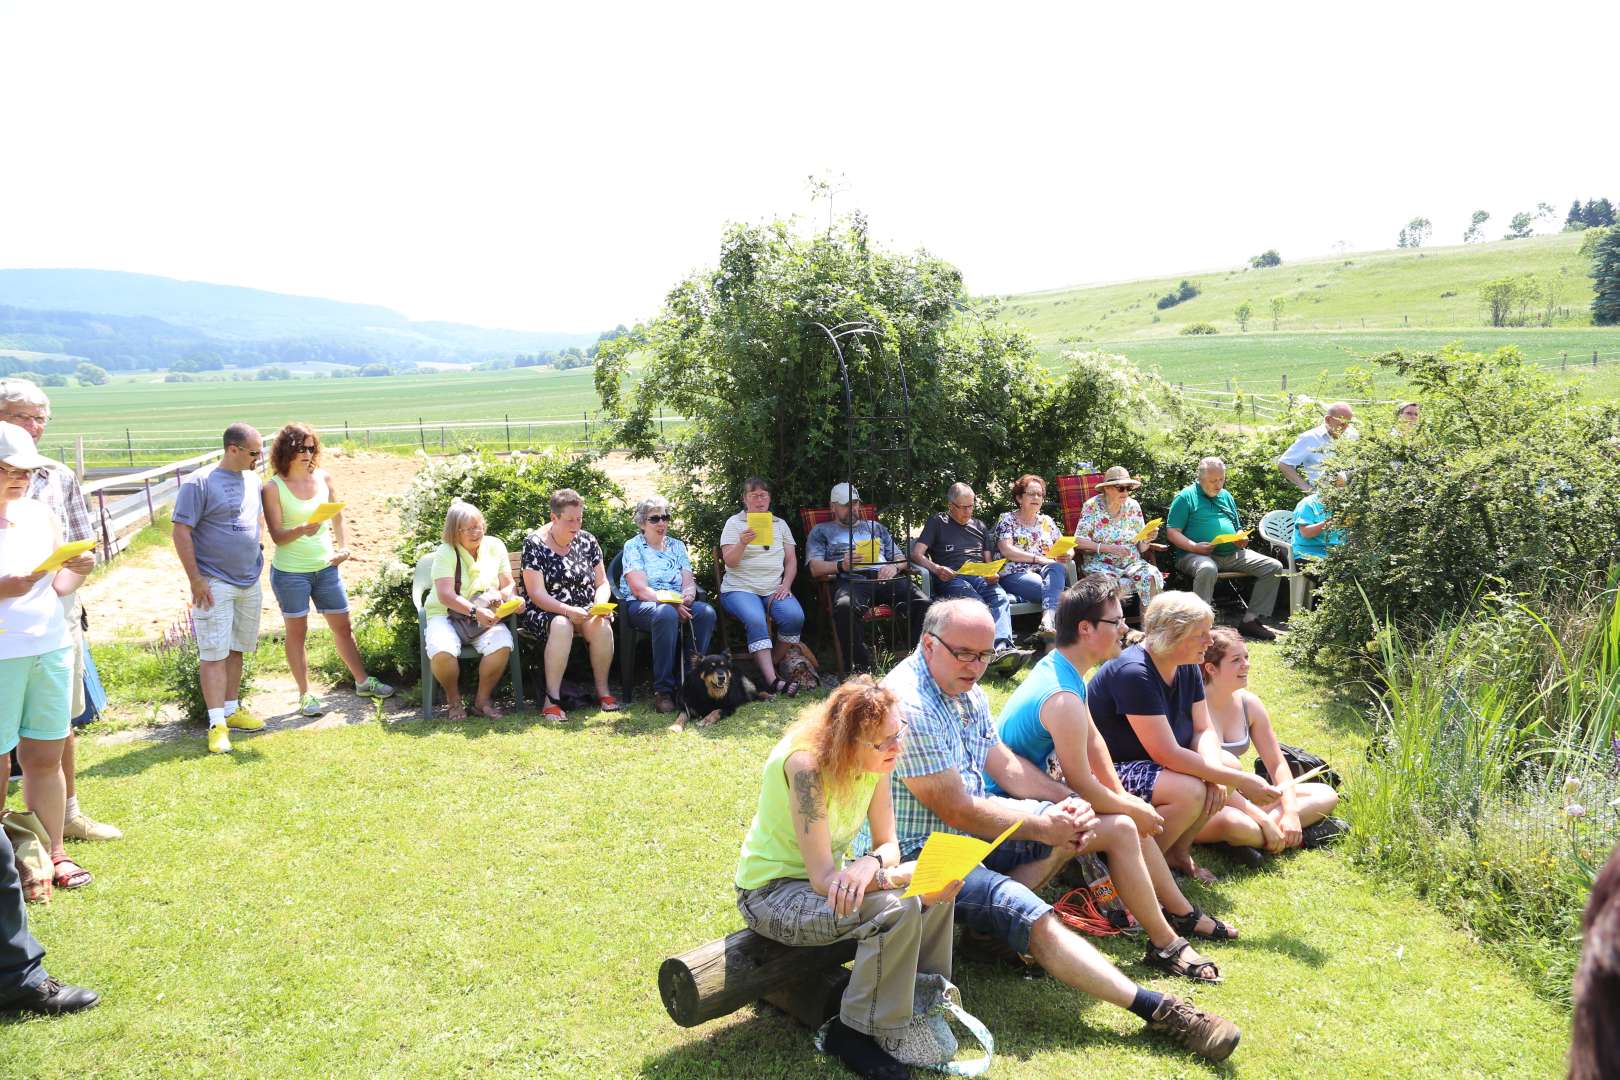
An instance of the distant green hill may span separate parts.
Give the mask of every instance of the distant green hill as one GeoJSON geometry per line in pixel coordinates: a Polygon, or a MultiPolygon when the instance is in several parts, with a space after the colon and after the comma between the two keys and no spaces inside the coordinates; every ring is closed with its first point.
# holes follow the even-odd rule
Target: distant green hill
{"type": "MultiPolygon", "coordinates": [[[[1304,390],[1323,373],[1338,373],[1372,355],[1397,347],[1433,348],[1453,339],[1483,350],[1516,343],[1531,357],[1559,366],[1567,352],[1575,369],[1596,350],[1604,361],[1620,360],[1620,328],[1592,328],[1589,313],[1592,291],[1588,260],[1578,254],[1582,234],[1572,233],[1463,246],[1384,251],[1293,261],[1269,269],[1230,268],[1000,297],[1002,320],[1030,332],[1050,363],[1063,350],[1097,348],[1121,353],[1173,380],[1193,385],[1219,385],[1229,378],[1252,389],[1277,390],[1283,373],[1289,373],[1294,387],[1304,390]],[[1486,281],[1517,274],[1533,274],[1540,282],[1555,282],[1559,299],[1551,327],[1492,328],[1477,294],[1486,281]],[[1159,297],[1176,289],[1183,279],[1198,285],[1201,294],[1163,311],[1155,307],[1159,297]],[[1214,325],[1218,335],[1185,337],[1180,330],[1199,321],[1214,325]],[[1233,311],[1245,301],[1254,309],[1246,333],[1241,332],[1233,311]],[[1284,310],[1274,333],[1270,309],[1271,298],[1282,297],[1284,310]]],[[[1619,381],[1606,367],[1599,372],[1602,382],[1619,381]]]]}

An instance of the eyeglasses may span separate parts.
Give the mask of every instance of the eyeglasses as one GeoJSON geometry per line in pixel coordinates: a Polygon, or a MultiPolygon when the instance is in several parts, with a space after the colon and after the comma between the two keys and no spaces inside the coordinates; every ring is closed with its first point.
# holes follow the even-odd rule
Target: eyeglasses
{"type": "Polygon", "coordinates": [[[892,736],[878,742],[869,742],[861,740],[863,744],[880,753],[885,753],[898,746],[909,727],[909,722],[903,721],[898,731],[892,736]]]}
{"type": "Polygon", "coordinates": [[[980,651],[958,648],[951,645],[936,633],[930,631],[928,636],[932,637],[941,644],[954,659],[963,664],[980,663],[988,664],[996,657],[996,649],[980,651]]]}
{"type": "Polygon", "coordinates": [[[975,507],[975,503],[971,502],[965,503],[957,503],[953,502],[948,505],[954,509],[966,511],[972,511],[975,507]]]}
{"type": "Polygon", "coordinates": [[[1099,618],[1092,621],[1096,624],[1101,624],[1106,623],[1118,626],[1124,624],[1125,620],[1122,618],[1099,618]]]}
{"type": "Polygon", "coordinates": [[[672,520],[672,515],[648,515],[645,520],[649,524],[658,524],[668,522],[672,520]]]}
{"type": "Polygon", "coordinates": [[[28,414],[15,412],[0,413],[0,416],[9,421],[19,421],[46,424],[51,418],[49,413],[41,414],[28,414]]]}
{"type": "Polygon", "coordinates": [[[25,478],[31,478],[34,474],[35,470],[31,469],[18,469],[0,463],[0,476],[8,479],[16,477],[25,478]]]}

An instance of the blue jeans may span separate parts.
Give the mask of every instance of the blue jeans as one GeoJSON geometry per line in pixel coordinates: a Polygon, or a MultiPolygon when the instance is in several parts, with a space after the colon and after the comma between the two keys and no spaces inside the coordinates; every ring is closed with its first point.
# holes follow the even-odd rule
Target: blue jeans
{"type": "MultiPolygon", "coordinates": [[[[654,692],[673,693],[677,685],[677,664],[681,659],[681,622],[678,610],[679,605],[633,599],[628,602],[626,616],[633,627],[651,636],[653,646],[654,692]]],[[[693,603],[692,631],[694,635],[696,652],[700,655],[706,653],[716,620],[716,613],[713,607],[701,600],[693,603]]]]}
{"type": "Polygon", "coordinates": [[[28,930],[22,887],[15,865],[15,855],[9,838],[0,829],[0,1003],[10,999],[38,985],[47,976],[41,964],[45,951],[28,930]]]}
{"type": "Polygon", "coordinates": [[[767,607],[770,621],[774,622],[777,642],[794,643],[801,640],[805,616],[799,601],[791,594],[777,601],[748,591],[729,591],[720,593],[720,607],[744,625],[748,651],[752,653],[771,649],[773,644],[767,617],[767,607]]]}
{"type": "MultiPolygon", "coordinates": [[[[1004,572],[1000,578],[1000,584],[1005,592],[1025,602],[1040,604],[1044,613],[1056,610],[1067,583],[1064,563],[1053,563],[1041,566],[1018,564],[1029,568],[1008,573],[1004,572]]],[[[1008,570],[1014,564],[1008,563],[1008,570]]]]}
{"type": "MultiPolygon", "coordinates": [[[[1032,927],[1053,908],[1027,887],[1007,876],[1020,865],[1046,858],[1052,849],[1038,842],[1009,839],[995,850],[965,878],[956,902],[956,919],[959,924],[1002,941],[1018,953],[1027,955],[1032,927]]],[[[921,848],[902,851],[902,861],[916,858],[921,848]]]]}
{"type": "Polygon", "coordinates": [[[986,578],[959,575],[947,583],[941,583],[938,578],[934,578],[934,596],[941,599],[967,597],[978,599],[986,605],[994,620],[995,644],[1000,645],[1011,643],[1013,637],[1008,596],[998,584],[989,582],[986,578]]]}

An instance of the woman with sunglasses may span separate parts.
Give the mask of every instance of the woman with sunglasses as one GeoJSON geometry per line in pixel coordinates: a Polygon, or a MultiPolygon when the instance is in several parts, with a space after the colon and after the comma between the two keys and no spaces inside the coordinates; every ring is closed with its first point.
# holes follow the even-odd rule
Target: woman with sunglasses
{"type": "Polygon", "coordinates": [[[677,666],[682,656],[681,640],[689,623],[695,654],[705,654],[716,622],[715,608],[697,598],[697,585],[685,543],[669,534],[672,517],[668,500],[655,494],[639,501],[633,514],[641,534],[630,538],[623,548],[618,592],[626,601],[626,616],[634,627],[652,638],[656,712],[668,714],[676,711],[677,666]]]}
{"type": "Polygon", "coordinates": [[[338,568],[350,556],[345,544],[345,525],[342,513],[315,524],[309,521],[321,504],[338,500],[332,478],[319,464],[321,445],[318,435],[306,424],[293,422],[280,429],[271,446],[271,482],[261,489],[265,520],[276,547],[269,578],[286,626],[285,649],[290,669],[298,687],[301,714],[319,717],[325,710],[318,697],[309,690],[305,647],[311,603],[323,615],[332,633],[337,652],[354,679],[357,694],[378,699],[392,696],[394,688],[367,674],[353,635],[346,593],[338,568]]]}
{"type": "MultiPolygon", "coordinates": [[[[18,425],[0,423],[0,762],[15,748],[23,771],[23,792],[29,808],[36,814],[49,836],[55,888],[75,888],[90,883],[91,875],[66,854],[63,844],[67,792],[61,767],[63,749],[69,732],[73,643],[61,600],[78,588],[83,576],[65,567],[35,572],[61,544],[61,527],[55,514],[43,503],[26,497],[35,472],[51,463],[37,452],[33,438],[18,425]]],[[[5,805],[5,784],[0,780],[0,809],[5,805]]]]}
{"type": "Polygon", "coordinates": [[[849,984],[843,995],[840,1012],[827,1029],[824,1049],[862,1077],[906,1077],[910,1072],[883,1047],[885,1039],[894,1046],[912,1022],[914,989],[918,972],[950,975],[954,900],[961,882],[918,897],[902,898],[916,863],[900,864],[889,778],[901,753],[905,727],[895,694],[861,675],[839,686],[812,716],[790,728],[766,760],[758,806],[743,844],[735,875],[737,905],[747,925],[757,933],[790,946],[817,946],[852,939],[858,942],[849,984]],[[863,824],[871,831],[871,852],[846,862],[843,856],[863,824]]]}

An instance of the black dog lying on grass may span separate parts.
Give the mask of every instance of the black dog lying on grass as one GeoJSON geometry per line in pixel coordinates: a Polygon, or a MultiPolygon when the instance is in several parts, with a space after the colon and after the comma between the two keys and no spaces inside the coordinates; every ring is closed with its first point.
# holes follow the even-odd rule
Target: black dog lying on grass
{"type": "Polygon", "coordinates": [[[737,708],[751,700],[764,700],[750,680],[734,671],[729,658],[725,655],[714,654],[695,657],[678,697],[681,712],[669,730],[682,732],[690,719],[696,718],[698,726],[708,726],[723,717],[729,717],[737,708]]]}

